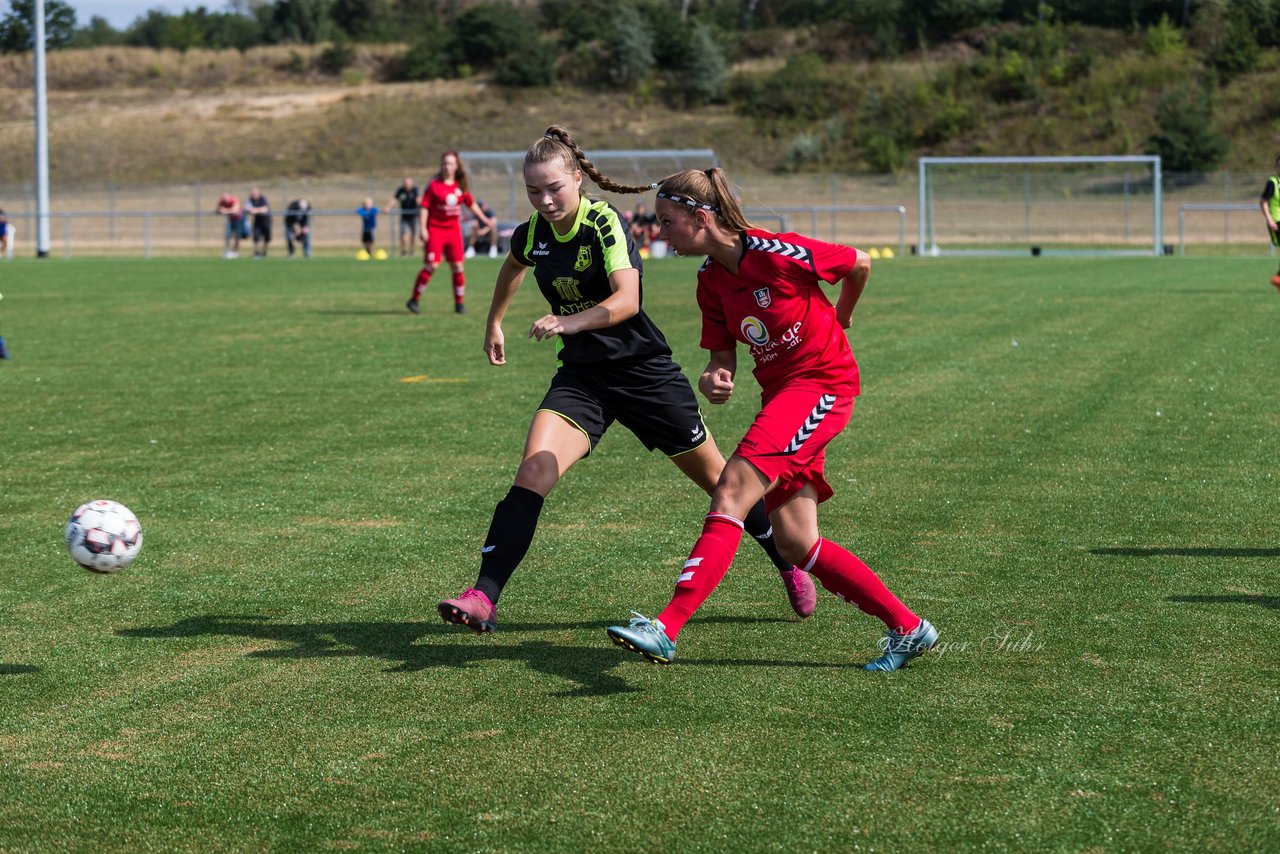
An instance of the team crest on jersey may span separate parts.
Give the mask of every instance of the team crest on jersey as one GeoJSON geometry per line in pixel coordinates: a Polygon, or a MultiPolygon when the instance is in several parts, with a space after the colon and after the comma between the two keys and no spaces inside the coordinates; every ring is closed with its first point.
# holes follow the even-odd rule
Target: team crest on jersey
{"type": "Polygon", "coordinates": [[[575,271],[582,272],[588,269],[592,262],[590,246],[581,246],[578,250],[578,254],[574,266],[575,271]]]}
{"type": "Polygon", "coordinates": [[[764,308],[768,308],[771,304],[771,294],[768,287],[756,289],[753,293],[755,299],[759,307],[764,308]]]}

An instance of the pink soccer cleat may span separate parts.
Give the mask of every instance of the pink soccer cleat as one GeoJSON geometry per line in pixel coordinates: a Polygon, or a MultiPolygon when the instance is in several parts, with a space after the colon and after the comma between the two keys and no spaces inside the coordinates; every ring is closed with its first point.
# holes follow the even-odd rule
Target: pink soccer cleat
{"type": "Polygon", "coordinates": [[[464,626],[477,633],[490,633],[496,631],[497,608],[484,593],[473,588],[467,588],[458,598],[442,600],[436,609],[444,622],[464,626]]]}
{"type": "Polygon", "coordinates": [[[816,606],[817,596],[815,585],[809,573],[793,565],[789,570],[779,571],[791,605],[796,614],[802,619],[807,618],[813,614],[816,606]]]}

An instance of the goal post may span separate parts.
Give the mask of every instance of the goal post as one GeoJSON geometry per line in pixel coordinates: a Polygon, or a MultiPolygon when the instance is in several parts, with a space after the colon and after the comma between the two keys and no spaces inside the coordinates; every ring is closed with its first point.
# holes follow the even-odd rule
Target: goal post
{"type": "Polygon", "coordinates": [[[923,157],[919,159],[918,204],[918,254],[935,256],[956,255],[1092,254],[1163,255],[1162,168],[1159,155],[1099,156],[923,157]]]}

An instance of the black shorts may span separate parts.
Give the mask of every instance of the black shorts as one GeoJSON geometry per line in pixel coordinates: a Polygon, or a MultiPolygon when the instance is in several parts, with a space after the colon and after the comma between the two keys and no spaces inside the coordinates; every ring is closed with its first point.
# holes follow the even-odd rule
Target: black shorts
{"type": "Polygon", "coordinates": [[[564,365],[558,370],[539,408],[562,416],[587,435],[592,450],[615,420],[628,429],[651,451],[657,449],[671,458],[695,449],[708,440],[708,433],[691,386],[675,362],[664,356],[626,364],[612,363],[604,368],[564,365]]]}
{"type": "Polygon", "coordinates": [[[361,233],[361,243],[373,244],[374,240],[374,231],[365,229],[361,233]]]}
{"type": "Polygon", "coordinates": [[[259,239],[265,242],[270,242],[272,234],[272,224],[270,218],[260,217],[255,217],[252,228],[255,240],[259,239]]]}

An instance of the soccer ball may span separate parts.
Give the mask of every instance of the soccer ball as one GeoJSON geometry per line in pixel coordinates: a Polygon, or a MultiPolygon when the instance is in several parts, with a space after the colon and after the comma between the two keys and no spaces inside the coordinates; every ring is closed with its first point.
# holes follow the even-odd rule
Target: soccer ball
{"type": "Polygon", "coordinates": [[[85,569],[99,573],[113,573],[128,566],[138,555],[142,546],[143,538],[138,519],[126,506],[111,500],[96,500],[82,505],[73,512],[65,530],[67,546],[73,560],[85,569]]]}

